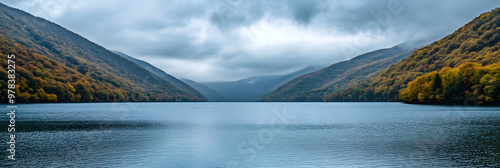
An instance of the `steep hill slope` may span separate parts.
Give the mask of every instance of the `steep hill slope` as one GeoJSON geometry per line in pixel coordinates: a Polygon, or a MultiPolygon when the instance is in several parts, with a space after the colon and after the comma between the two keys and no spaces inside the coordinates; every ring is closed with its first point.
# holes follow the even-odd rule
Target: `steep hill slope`
{"type": "Polygon", "coordinates": [[[113,51],[113,52],[142,67],[154,74],[160,77],[166,81],[189,93],[198,97],[203,97],[203,95],[199,92],[189,85],[178,79],[169,74],[168,74],[154,66],[146,62],[132,57],[128,55],[118,51],[113,51]]]}
{"type": "Polygon", "coordinates": [[[457,67],[465,63],[472,62],[478,63],[483,65],[489,65],[500,61],[500,26],[500,8],[487,13],[484,13],[456,31],[440,40],[418,50],[409,57],[403,60],[399,63],[391,66],[386,70],[382,72],[375,77],[350,88],[333,94],[329,96],[328,101],[400,101],[399,95],[402,90],[406,88],[408,83],[418,77],[434,71],[438,71],[445,67],[457,67]]]}
{"type": "MultiPolygon", "coordinates": [[[[204,98],[185,91],[166,81],[134,63],[109,51],[102,47],[62,27],[43,19],[31,15],[25,12],[0,4],[0,33],[3,37],[4,45],[2,54],[16,54],[18,61],[32,56],[35,60],[39,56],[50,63],[38,62],[29,63],[31,60],[23,60],[26,64],[24,68],[32,74],[19,74],[20,85],[26,83],[25,87],[20,86],[19,94],[26,95],[28,102],[45,102],[31,97],[40,93],[52,94],[58,96],[57,102],[126,101],[204,101],[204,98]],[[63,99],[54,90],[71,88],[75,89],[71,98],[63,99]],[[66,69],[65,71],[51,72],[55,70],[66,69]]],[[[0,84],[5,87],[5,81],[1,80],[0,84]]],[[[52,98],[50,102],[54,102],[52,98]]]]}
{"type": "Polygon", "coordinates": [[[403,44],[391,48],[378,50],[358,56],[350,60],[337,63],[318,71],[303,75],[295,79],[294,79],[275,90],[270,94],[261,99],[263,101],[323,101],[325,97],[337,90],[341,89],[373,76],[390,65],[395,63],[409,56],[414,50],[402,46],[403,44]]]}

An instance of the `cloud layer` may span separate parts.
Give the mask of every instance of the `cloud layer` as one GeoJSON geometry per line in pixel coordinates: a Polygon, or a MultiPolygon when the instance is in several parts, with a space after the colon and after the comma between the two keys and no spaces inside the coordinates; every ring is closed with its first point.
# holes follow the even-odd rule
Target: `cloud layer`
{"type": "Polygon", "coordinates": [[[416,38],[426,38],[446,35],[465,24],[480,14],[500,6],[500,0],[471,1],[467,0],[418,1],[414,0],[383,0],[379,1],[361,0],[336,1],[322,0],[210,0],[188,0],[170,1],[152,0],[148,1],[118,0],[89,0],[85,1],[67,0],[3,0],[2,2],[59,24],[109,49],[121,51],[135,57],[145,60],[177,77],[192,79],[198,81],[223,81],[234,80],[256,75],[279,74],[287,73],[311,65],[327,65],[356,56],[365,52],[388,47],[416,38]]]}

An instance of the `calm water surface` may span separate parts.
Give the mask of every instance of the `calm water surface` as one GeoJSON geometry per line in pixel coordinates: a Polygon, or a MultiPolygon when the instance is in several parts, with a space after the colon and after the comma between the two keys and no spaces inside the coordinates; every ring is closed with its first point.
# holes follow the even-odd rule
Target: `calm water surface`
{"type": "MultiPolygon", "coordinates": [[[[88,104],[39,104],[19,105],[16,116],[17,144],[17,161],[13,162],[7,160],[6,143],[0,145],[2,151],[1,166],[38,167],[425,167],[500,166],[500,107],[431,106],[394,103],[90,103],[88,104]]],[[[4,129],[1,133],[2,143],[7,141],[8,115],[2,115],[0,119],[4,129]]]]}

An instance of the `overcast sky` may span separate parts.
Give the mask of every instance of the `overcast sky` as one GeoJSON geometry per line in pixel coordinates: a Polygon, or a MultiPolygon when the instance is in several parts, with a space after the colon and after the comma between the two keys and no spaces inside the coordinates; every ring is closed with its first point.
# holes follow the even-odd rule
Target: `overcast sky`
{"type": "Polygon", "coordinates": [[[387,48],[412,39],[444,36],[451,33],[480,14],[500,6],[499,0],[355,0],[210,0],[185,0],[173,1],[147,0],[143,1],[133,0],[0,0],[6,4],[54,22],[86,38],[111,50],[116,50],[146,61],[179,78],[186,78],[201,82],[234,80],[257,75],[282,74],[301,69],[310,65],[329,65],[342,60],[346,60],[360,54],[382,48],[387,48]]]}

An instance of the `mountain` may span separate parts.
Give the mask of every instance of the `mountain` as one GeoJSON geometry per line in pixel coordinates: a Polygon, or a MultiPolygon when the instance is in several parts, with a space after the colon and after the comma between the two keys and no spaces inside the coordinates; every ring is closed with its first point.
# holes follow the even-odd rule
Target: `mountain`
{"type": "Polygon", "coordinates": [[[181,79],[183,82],[194,88],[207,98],[207,100],[212,102],[217,101],[228,101],[225,97],[218,92],[214,90],[203,84],[187,79],[181,79]]]}
{"type": "Polygon", "coordinates": [[[132,57],[128,55],[118,51],[111,51],[116,54],[121,56],[134,63],[144,68],[154,74],[160,77],[166,81],[191,94],[201,98],[203,95],[199,92],[189,85],[178,79],[168,74],[154,66],[146,62],[132,57]]]}
{"type": "Polygon", "coordinates": [[[393,47],[392,48],[382,49],[363,54],[349,60],[336,63],[318,71],[317,71],[303,75],[290,81],[278,88],[268,95],[261,99],[263,101],[323,101],[325,97],[334,92],[340,90],[356,83],[374,76],[382,70],[410,55],[417,48],[416,43],[411,43],[407,42],[393,47]]]}
{"type": "MultiPolygon", "coordinates": [[[[30,102],[97,102],[120,101],[205,101],[205,98],[184,90],[168,82],[138,65],[64,28],[49,21],[31,15],[25,12],[0,4],[0,34],[2,42],[1,50],[4,66],[6,66],[6,54],[16,54],[16,78],[18,87],[16,89],[16,101],[23,103],[30,102]]],[[[5,93],[7,78],[1,75],[0,82],[1,87],[0,92],[5,93]]],[[[0,101],[5,102],[6,97],[1,97],[0,101]]],[[[0,70],[1,73],[5,75],[5,70],[0,70]]]]}
{"type": "MultiPolygon", "coordinates": [[[[471,88],[467,88],[481,83],[481,74],[478,75],[461,73],[461,66],[470,63],[477,63],[481,66],[485,66],[497,63],[500,59],[500,26],[500,7],[489,12],[482,14],[453,33],[435,42],[416,51],[409,57],[390,67],[376,76],[359,84],[333,94],[329,96],[328,101],[400,101],[400,94],[405,91],[410,82],[413,81],[412,85],[417,84],[414,82],[419,82],[418,77],[432,73],[448,73],[440,71],[450,68],[456,71],[456,82],[457,86],[451,86],[447,89],[448,93],[444,93],[446,102],[434,102],[437,104],[463,104],[465,99],[479,100],[484,89],[474,88],[473,90],[479,89],[477,93],[468,93],[471,88]],[[468,81],[464,81],[467,77],[475,77],[468,81]]],[[[417,99],[421,99],[422,103],[430,102],[431,96],[427,97],[427,93],[421,92],[417,95],[417,99]]],[[[473,68],[466,73],[472,73],[481,72],[474,70],[482,68],[473,68]]],[[[414,98],[409,99],[406,97],[408,101],[412,103],[414,98]]],[[[436,85],[435,90],[443,86],[436,85]]],[[[409,96],[414,94],[405,94],[405,96],[409,96]]],[[[493,92],[498,92],[498,90],[493,89],[493,92]]],[[[429,78],[425,76],[421,78],[429,78]]]]}
{"type": "MultiPolygon", "coordinates": [[[[320,69],[321,67],[314,66],[310,66],[295,72],[285,75],[279,75],[261,76],[251,77],[235,81],[227,82],[215,82],[201,83],[204,85],[223,96],[223,99],[209,99],[209,101],[253,101],[261,97],[282,85],[283,84],[301,75],[320,69]]],[[[196,88],[195,86],[191,85],[192,86],[196,88]]]]}

